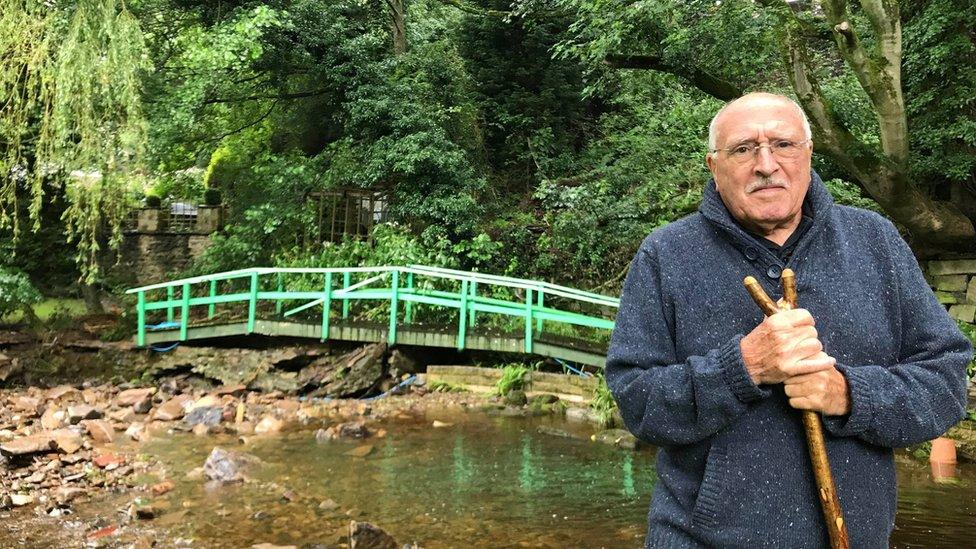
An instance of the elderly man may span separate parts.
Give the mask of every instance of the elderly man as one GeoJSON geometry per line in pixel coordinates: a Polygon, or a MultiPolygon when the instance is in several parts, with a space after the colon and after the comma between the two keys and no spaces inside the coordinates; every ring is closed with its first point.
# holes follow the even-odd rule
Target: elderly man
{"type": "Polygon", "coordinates": [[[646,546],[655,548],[744,547],[815,548],[829,546],[798,410],[814,410],[822,415],[828,452],[852,548],[887,548],[895,517],[896,489],[892,449],[932,439],[962,418],[965,402],[965,367],[972,354],[971,346],[930,291],[909,248],[889,221],[873,212],[837,205],[811,166],[812,145],[809,124],[797,104],[779,95],[754,93],[731,102],[716,115],[710,127],[708,165],[712,174],[698,212],[653,232],[642,243],[627,277],[606,366],[606,377],[627,426],[637,437],[659,447],[646,546]],[[742,286],[743,277],[755,276],[774,299],[780,295],[779,277],[786,266],[797,272],[799,303],[803,308],[764,317],[742,286]]]}

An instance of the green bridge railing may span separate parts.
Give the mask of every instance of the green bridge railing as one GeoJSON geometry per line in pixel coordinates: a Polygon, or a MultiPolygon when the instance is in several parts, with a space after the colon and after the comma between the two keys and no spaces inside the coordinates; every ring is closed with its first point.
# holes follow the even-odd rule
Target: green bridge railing
{"type": "Polygon", "coordinates": [[[524,352],[533,353],[533,335],[541,333],[549,321],[582,328],[607,336],[614,325],[613,318],[620,303],[617,298],[544,282],[418,265],[400,266],[330,268],[251,268],[183,279],[130,289],[125,293],[137,295],[137,344],[145,347],[147,330],[156,325],[147,325],[147,318],[165,311],[166,327],[179,328],[178,340],[185,341],[190,326],[214,324],[218,306],[246,308],[246,333],[253,333],[260,311],[267,311],[273,304],[273,314],[280,318],[298,316],[308,323],[310,314],[315,314],[321,324],[321,341],[328,340],[332,320],[349,318],[352,304],[358,301],[387,301],[389,309],[387,339],[389,344],[397,344],[397,326],[415,322],[418,308],[422,305],[429,309],[456,309],[457,349],[464,350],[467,333],[481,314],[499,315],[524,325],[524,352]],[[303,302],[290,309],[284,310],[286,302],[303,302]]]}

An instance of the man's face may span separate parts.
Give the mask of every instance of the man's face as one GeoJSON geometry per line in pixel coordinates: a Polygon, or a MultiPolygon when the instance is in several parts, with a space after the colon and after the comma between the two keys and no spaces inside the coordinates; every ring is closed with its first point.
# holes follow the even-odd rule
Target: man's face
{"type": "MultiPolygon", "coordinates": [[[[802,204],[810,183],[812,144],[804,142],[795,158],[783,158],[773,154],[768,146],[760,147],[753,156],[737,160],[725,150],[706,156],[706,162],[713,175],[720,196],[732,215],[745,226],[764,233],[786,227],[792,228],[799,220],[802,204]]],[[[791,103],[769,99],[745,100],[727,109],[716,122],[716,149],[728,149],[743,144],[771,145],[780,140],[799,142],[806,141],[801,118],[791,103]]]]}

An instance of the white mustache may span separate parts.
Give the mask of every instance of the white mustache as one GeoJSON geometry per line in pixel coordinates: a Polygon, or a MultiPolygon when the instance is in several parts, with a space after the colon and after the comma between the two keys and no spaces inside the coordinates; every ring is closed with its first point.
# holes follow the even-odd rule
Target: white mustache
{"type": "Polygon", "coordinates": [[[780,179],[764,178],[759,178],[750,183],[746,188],[746,192],[749,193],[767,188],[780,187],[786,189],[790,188],[786,181],[780,179]]]}

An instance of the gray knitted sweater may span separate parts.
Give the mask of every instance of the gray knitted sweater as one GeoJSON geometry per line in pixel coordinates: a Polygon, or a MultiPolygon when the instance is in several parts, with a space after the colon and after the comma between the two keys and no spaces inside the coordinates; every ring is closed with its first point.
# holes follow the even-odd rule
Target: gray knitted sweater
{"type": "Polygon", "coordinates": [[[799,304],[814,316],[822,343],[848,381],[853,407],[848,416],[824,418],[828,451],[853,548],[887,548],[896,510],[896,483],[892,449],[936,438],[961,418],[965,407],[965,368],[973,349],[929,289],[910,250],[891,223],[873,212],[836,205],[815,172],[805,201],[814,221],[800,240],[787,266],[743,231],[730,215],[710,181],[698,212],[652,232],[641,245],[627,277],[607,359],[606,377],[629,431],[659,448],[646,547],[759,547],[810,548],[829,546],[798,412],[789,407],[781,386],[755,386],[744,367],[738,342],[762,320],[762,315],[741,284],[746,275],[757,277],[774,300],[781,296],[778,280],[784,266],[797,272],[799,304]]]}

